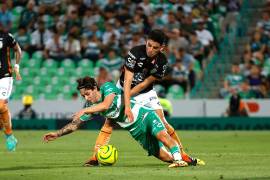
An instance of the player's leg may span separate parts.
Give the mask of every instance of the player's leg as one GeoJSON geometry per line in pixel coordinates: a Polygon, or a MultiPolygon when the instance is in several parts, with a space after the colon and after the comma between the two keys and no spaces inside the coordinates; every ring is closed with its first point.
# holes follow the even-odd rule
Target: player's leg
{"type": "Polygon", "coordinates": [[[2,125],[4,129],[4,131],[6,138],[6,146],[9,151],[15,151],[17,143],[17,139],[14,136],[12,132],[12,128],[11,117],[7,104],[5,100],[0,100],[0,116],[1,116],[0,120],[2,125]]]}
{"type": "Polygon", "coordinates": [[[166,146],[162,146],[160,149],[159,154],[157,157],[159,159],[163,161],[168,163],[172,163],[174,159],[173,158],[173,157],[170,152],[168,152],[166,148],[164,147],[166,146]]]}
{"type": "Polygon", "coordinates": [[[161,142],[170,152],[173,158],[173,164],[168,167],[181,167],[189,165],[182,159],[181,152],[179,146],[175,140],[169,135],[162,122],[158,116],[154,111],[148,113],[144,120],[146,123],[147,129],[150,129],[151,131],[151,135],[157,138],[157,140],[161,142]]]}
{"type": "Polygon", "coordinates": [[[12,91],[13,79],[12,77],[7,77],[0,79],[0,110],[1,122],[4,129],[4,132],[6,136],[6,145],[8,150],[10,151],[14,151],[16,147],[17,143],[17,140],[12,133],[12,128],[11,117],[10,112],[8,108],[7,101],[10,96],[12,91]]]}
{"type": "Polygon", "coordinates": [[[176,133],[174,128],[169,124],[165,118],[163,111],[163,109],[157,109],[155,110],[157,114],[163,123],[168,132],[168,133],[179,145],[181,152],[183,152],[183,146],[178,135],[176,133]]]}
{"type": "Polygon", "coordinates": [[[96,159],[96,154],[98,150],[102,145],[106,145],[109,141],[111,136],[112,130],[113,132],[113,126],[112,121],[111,121],[108,119],[106,119],[104,124],[100,131],[95,143],[94,150],[92,157],[91,157],[85,162],[84,166],[97,166],[98,164],[97,157],[96,159]]]}

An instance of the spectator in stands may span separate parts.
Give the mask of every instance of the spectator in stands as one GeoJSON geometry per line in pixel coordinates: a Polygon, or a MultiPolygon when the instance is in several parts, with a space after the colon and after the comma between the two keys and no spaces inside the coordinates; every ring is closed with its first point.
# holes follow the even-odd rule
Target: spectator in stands
{"type": "Polygon", "coordinates": [[[224,98],[229,96],[229,95],[239,91],[241,83],[244,81],[244,78],[240,72],[240,68],[238,63],[233,63],[231,67],[231,74],[228,74],[225,78],[223,85],[223,87],[220,92],[221,97],[223,97],[224,98]]]}
{"type": "Polygon", "coordinates": [[[99,87],[106,82],[111,82],[112,80],[112,78],[110,74],[106,69],[107,68],[101,67],[100,66],[98,76],[96,77],[97,83],[99,87]]]}
{"type": "Polygon", "coordinates": [[[188,72],[188,78],[190,87],[193,88],[195,84],[196,79],[196,75],[194,70],[193,69],[194,64],[195,60],[193,56],[191,54],[187,53],[185,49],[181,48],[179,50],[175,52],[176,62],[178,61],[182,63],[186,70],[187,68],[188,72]]]}
{"type": "Polygon", "coordinates": [[[119,12],[116,16],[116,18],[121,24],[123,26],[127,23],[131,22],[132,17],[131,16],[129,12],[129,7],[125,6],[124,6],[120,8],[119,11],[119,12]]]}
{"type": "Polygon", "coordinates": [[[205,62],[203,61],[204,57],[204,48],[202,44],[198,39],[197,34],[195,32],[191,32],[190,37],[190,43],[188,51],[191,55],[193,55],[195,59],[199,61],[201,69],[203,69],[205,66],[205,62]]]}
{"type": "Polygon", "coordinates": [[[192,14],[190,13],[185,16],[184,17],[180,22],[181,22],[181,28],[182,28],[184,32],[191,32],[195,30],[194,28],[194,24],[193,19],[194,21],[192,14]]]}
{"type": "Polygon", "coordinates": [[[93,13],[92,9],[88,8],[87,8],[83,17],[82,23],[82,27],[85,28],[86,28],[92,25],[97,23],[99,21],[99,17],[98,16],[94,16],[93,13]]]}
{"type": "Polygon", "coordinates": [[[168,44],[168,48],[170,52],[174,52],[176,49],[180,49],[180,48],[184,49],[188,49],[189,45],[189,43],[185,36],[183,35],[183,31],[181,29],[175,28],[169,33],[168,34],[169,38],[170,37],[168,44]]]}
{"type": "Polygon", "coordinates": [[[66,27],[65,23],[59,20],[59,21],[56,22],[55,27],[57,32],[59,32],[59,33],[63,39],[66,39],[67,38],[67,34],[66,27]]]}
{"type": "Polygon", "coordinates": [[[261,73],[261,68],[257,65],[253,64],[255,65],[252,65],[249,76],[247,76],[247,80],[250,86],[251,90],[255,92],[257,98],[264,98],[265,96],[265,91],[264,93],[265,87],[266,79],[261,73]]]}
{"type": "Polygon", "coordinates": [[[140,15],[136,14],[135,14],[130,24],[131,31],[134,33],[142,33],[144,28],[143,20],[140,15]]]}
{"type": "Polygon", "coordinates": [[[101,54],[102,43],[101,42],[97,37],[96,35],[92,35],[89,40],[85,37],[86,38],[83,38],[81,45],[83,53],[83,58],[87,58],[94,62],[98,62],[96,61],[100,58],[101,54]]]}
{"type": "Polygon", "coordinates": [[[44,7],[45,12],[49,14],[53,14],[52,15],[58,12],[59,10],[59,6],[61,2],[62,1],[48,0],[39,0],[39,4],[43,9],[44,7]]]}
{"type": "Polygon", "coordinates": [[[65,58],[64,47],[64,40],[61,38],[59,33],[55,30],[53,37],[49,39],[46,43],[45,49],[44,52],[44,57],[47,58],[51,58],[55,60],[60,61],[64,59],[65,58]]]}
{"type": "Polygon", "coordinates": [[[19,32],[15,34],[15,37],[18,43],[19,43],[22,50],[28,52],[30,50],[31,40],[30,36],[27,31],[25,27],[23,26],[19,26],[18,31],[19,32]]]}
{"type": "Polygon", "coordinates": [[[180,85],[183,89],[185,93],[187,93],[188,87],[189,70],[183,65],[181,60],[179,60],[173,65],[172,70],[172,82],[169,84],[176,84],[180,85]]]}
{"type": "Polygon", "coordinates": [[[24,26],[25,27],[29,30],[33,30],[34,28],[35,21],[37,20],[37,14],[34,10],[35,5],[35,1],[33,0],[29,0],[27,4],[27,5],[26,9],[23,10],[20,17],[20,26],[24,26]]]}
{"type": "Polygon", "coordinates": [[[155,24],[153,28],[163,29],[161,28],[163,28],[165,24],[166,18],[164,11],[162,7],[158,7],[160,8],[157,8],[155,14],[154,13],[155,24]]]}
{"type": "Polygon", "coordinates": [[[78,10],[73,10],[69,16],[67,16],[66,21],[66,25],[67,29],[71,29],[74,25],[75,26],[81,27],[81,22],[82,24],[81,20],[78,15],[78,10]]]}
{"type": "Polygon", "coordinates": [[[31,53],[35,51],[43,51],[45,47],[46,41],[52,38],[52,34],[49,30],[45,28],[45,25],[43,21],[41,20],[39,20],[37,24],[38,25],[38,29],[34,31],[31,35],[31,53]]]}
{"type": "Polygon", "coordinates": [[[24,108],[20,111],[18,115],[19,119],[36,119],[37,117],[37,112],[36,114],[35,110],[33,110],[31,106],[32,106],[33,102],[33,97],[29,95],[24,95],[26,96],[23,96],[22,102],[24,106],[24,108]]]}
{"type": "Polygon", "coordinates": [[[257,31],[256,31],[253,36],[250,43],[247,46],[247,50],[251,52],[255,52],[260,51],[262,53],[264,53],[266,48],[265,42],[263,40],[261,32],[257,31]]]}
{"type": "Polygon", "coordinates": [[[119,77],[120,73],[120,69],[122,65],[123,59],[122,61],[121,57],[117,56],[115,51],[112,49],[111,48],[108,52],[107,56],[104,56],[106,57],[100,60],[101,62],[101,66],[105,68],[112,77],[112,79],[116,81],[119,77]]]}
{"type": "Polygon", "coordinates": [[[168,31],[172,31],[174,29],[178,29],[180,28],[180,24],[179,21],[177,21],[175,13],[172,11],[170,11],[167,16],[167,19],[165,23],[164,29],[166,29],[168,31]]]}
{"type": "Polygon", "coordinates": [[[102,38],[102,43],[105,45],[109,45],[107,44],[111,41],[116,41],[120,39],[120,34],[118,30],[113,28],[113,23],[111,22],[107,22],[105,25],[105,31],[102,38]]]}
{"type": "Polygon", "coordinates": [[[257,27],[263,30],[265,32],[263,33],[269,34],[270,30],[270,19],[269,12],[266,11],[262,13],[262,20],[261,20],[257,23],[257,27]]]}
{"type": "Polygon", "coordinates": [[[203,22],[199,22],[198,25],[198,27],[196,31],[197,36],[199,40],[203,45],[205,49],[205,55],[208,56],[210,52],[212,47],[213,47],[214,39],[214,38],[211,32],[205,28],[205,23],[203,22]]]}
{"type": "Polygon", "coordinates": [[[79,40],[77,40],[74,34],[70,34],[69,33],[68,38],[64,43],[64,47],[65,55],[66,58],[70,58],[74,60],[79,60],[80,56],[80,54],[81,48],[79,40]]]}
{"type": "Polygon", "coordinates": [[[84,28],[83,37],[92,38],[90,37],[95,36],[99,39],[102,39],[103,33],[101,30],[99,30],[97,25],[96,24],[92,24],[94,25],[88,26],[85,30],[84,28]]]}
{"type": "Polygon", "coordinates": [[[142,38],[141,34],[137,32],[138,33],[134,33],[132,36],[132,39],[128,41],[127,46],[126,44],[125,49],[129,50],[130,49],[135,46],[141,45],[145,43],[145,39],[142,38]]]}
{"type": "Polygon", "coordinates": [[[248,51],[245,51],[242,58],[242,62],[239,67],[240,67],[241,74],[244,76],[248,76],[250,74],[250,70],[253,63],[254,65],[254,62],[252,60],[252,53],[248,51]]]}
{"type": "Polygon", "coordinates": [[[4,1],[1,6],[0,15],[0,24],[3,28],[3,31],[6,32],[10,32],[12,25],[12,13],[7,9],[7,5],[5,1],[4,1]]]}
{"type": "Polygon", "coordinates": [[[139,7],[141,7],[142,8],[145,15],[148,16],[151,14],[152,14],[153,10],[153,6],[152,5],[149,1],[150,0],[143,0],[140,4],[139,2],[139,7]]]}

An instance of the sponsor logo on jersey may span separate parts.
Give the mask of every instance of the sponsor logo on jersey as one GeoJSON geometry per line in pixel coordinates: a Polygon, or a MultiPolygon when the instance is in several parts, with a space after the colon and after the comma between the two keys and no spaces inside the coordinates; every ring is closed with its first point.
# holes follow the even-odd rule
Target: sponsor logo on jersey
{"type": "Polygon", "coordinates": [[[130,57],[128,57],[127,60],[126,65],[131,68],[134,68],[136,63],[137,62],[130,57]]]}
{"type": "Polygon", "coordinates": [[[145,57],[141,57],[140,60],[142,60],[142,61],[146,59],[145,57]]]}

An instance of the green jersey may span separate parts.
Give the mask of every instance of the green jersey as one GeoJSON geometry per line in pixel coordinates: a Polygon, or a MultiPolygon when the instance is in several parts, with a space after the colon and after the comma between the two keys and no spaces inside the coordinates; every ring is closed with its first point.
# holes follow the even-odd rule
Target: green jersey
{"type": "MultiPolygon", "coordinates": [[[[143,106],[137,103],[131,98],[131,108],[134,116],[134,120],[131,124],[124,114],[124,103],[123,96],[120,89],[116,87],[116,85],[110,82],[106,82],[100,87],[101,97],[101,98],[96,104],[103,102],[106,97],[111,94],[115,94],[115,96],[111,105],[106,111],[98,113],[99,114],[116,122],[122,127],[124,127],[124,128],[129,126],[137,120],[144,116],[144,115],[150,111],[154,111],[151,109],[143,106]]],[[[89,120],[90,116],[91,115],[84,115],[80,118],[83,122],[89,120]]],[[[85,107],[90,107],[95,105],[95,104],[88,102],[86,102],[85,107]]]]}
{"type": "MultiPolygon", "coordinates": [[[[160,149],[163,145],[162,143],[157,140],[156,135],[161,131],[166,130],[162,122],[158,116],[153,109],[151,109],[139,104],[131,98],[131,109],[133,114],[134,120],[133,122],[130,122],[124,114],[124,106],[123,97],[121,93],[121,90],[117,88],[114,84],[110,82],[106,82],[101,86],[100,90],[101,94],[101,98],[98,103],[102,102],[107,96],[111,94],[116,94],[111,105],[106,111],[98,113],[101,115],[117,123],[122,127],[129,131],[132,137],[146,150],[147,150],[149,155],[153,155],[158,156],[160,149]]],[[[79,118],[83,121],[88,121],[91,115],[84,115],[79,118]]],[[[90,107],[96,105],[88,102],[85,105],[85,107],[90,107]]]]}

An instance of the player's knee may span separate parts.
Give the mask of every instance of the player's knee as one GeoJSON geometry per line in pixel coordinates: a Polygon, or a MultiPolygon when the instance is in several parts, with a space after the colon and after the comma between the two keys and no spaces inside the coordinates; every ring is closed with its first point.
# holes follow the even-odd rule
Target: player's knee
{"type": "Polygon", "coordinates": [[[157,137],[158,140],[165,144],[167,144],[168,139],[168,135],[166,131],[162,131],[158,133],[156,137],[157,137]]]}

